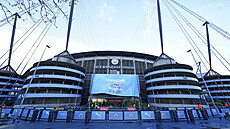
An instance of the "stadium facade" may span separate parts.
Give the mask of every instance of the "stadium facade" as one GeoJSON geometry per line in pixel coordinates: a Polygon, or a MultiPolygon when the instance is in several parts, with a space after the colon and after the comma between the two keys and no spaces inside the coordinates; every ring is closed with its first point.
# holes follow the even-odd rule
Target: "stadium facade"
{"type": "MultiPolygon", "coordinates": [[[[118,51],[98,51],[69,54],[68,51],[64,51],[50,60],[42,61],[38,67],[36,62],[24,75],[26,78],[25,84],[22,88],[22,93],[24,93],[27,87],[29,86],[29,91],[22,106],[37,107],[90,107],[94,108],[105,107],[113,107],[117,108],[132,107],[192,107],[196,107],[199,102],[205,105],[203,100],[200,95],[201,90],[196,75],[192,73],[192,67],[187,65],[179,64],[170,58],[170,62],[174,62],[168,64],[162,63],[162,56],[160,56],[161,60],[156,56],[134,52],[118,51]],[[36,68],[38,68],[31,84],[29,83],[36,68]]],[[[15,108],[18,106],[23,94],[19,97],[15,104],[15,108]]]]}

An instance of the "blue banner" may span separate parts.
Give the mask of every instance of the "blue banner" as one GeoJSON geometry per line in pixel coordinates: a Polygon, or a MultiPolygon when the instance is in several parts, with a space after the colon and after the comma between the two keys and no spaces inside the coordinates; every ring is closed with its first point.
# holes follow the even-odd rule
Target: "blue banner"
{"type": "Polygon", "coordinates": [[[206,109],[207,112],[209,117],[212,116],[211,110],[210,109],[206,109]]]}
{"type": "Polygon", "coordinates": [[[171,119],[171,117],[169,111],[161,111],[161,119],[171,119]]]}
{"type": "Polygon", "coordinates": [[[179,119],[186,119],[185,112],[182,110],[178,110],[177,113],[179,119]]]}
{"type": "Polygon", "coordinates": [[[58,111],[57,118],[58,119],[66,119],[67,117],[67,111],[58,111]]]}
{"type": "Polygon", "coordinates": [[[109,120],[123,120],[123,112],[121,111],[109,111],[109,120]]]}
{"type": "Polygon", "coordinates": [[[138,120],[138,111],[124,111],[124,120],[138,120]]]}
{"type": "Polygon", "coordinates": [[[105,120],[105,111],[92,111],[91,116],[91,120],[105,120]]]}
{"type": "Polygon", "coordinates": [[[101,94],[103,93],[113,95],[122,96],[126,96],[139,97],[139,82],[138,75],[117,74],[94,74],[92,75],[91,84],[91,89],[90,94],[101,94]]]}
{"type": "Polygon", "coordinates": [[[27,116],[29,109],[24,109],[22,115],[22,117],[26,118],[25,117],[27,116]]]}
{"type": "Polygon", "coordinates": [[[212,112],[214,116],[218,115],[217,111],[215,110],[217,109],[211,109],[212,112]]]}
{"type": "Polygon", "coordinates": [[[43,110],[41,117],[41,119],[48,119],[50,111],[51,110],[43,110]]]}
{"type": "Polygon", "coordinates": [[[73,120],[74,119],[77,120],[85,120],[85,115],[86,115],[85,111],[75,111],[74,116],[73,120]]]}
{"type": "MultiPolygon", "coordinates": [[[[197,118],[198,116],[197,110],[192,110],[192,111],[194,118],[197,118]]],[[[189,115],[188,114],[188,116],[189,116],[189,115]]]]}
{"type": "Polygon", "coordinates": [[[142,120],[154,120],[155,119],[154,112],[155,111],[141,111],[141,116],[142,120]]]}

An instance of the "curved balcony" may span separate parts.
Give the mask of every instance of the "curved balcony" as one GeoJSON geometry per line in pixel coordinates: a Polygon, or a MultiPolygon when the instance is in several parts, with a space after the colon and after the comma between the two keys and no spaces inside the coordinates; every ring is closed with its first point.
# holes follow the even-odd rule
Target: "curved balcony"
{"type": "Polygon", "coordinates": [[[194,81],[198,82],[199,81],[195,78],[189,77],[164,77],[162,78],[157,78],[149,80],[148,80],[144,83],[147,84],[153,82],[167,81],[174,80],[188,81],[194,81]]]}
{"type": "MultiPolygon", "coordinates": [[[[36,84],[32,84],[31,83],[30,88],[35,87],[44,87],[51,88],[49,87],[61,88],[76,89],[82,90],[83,88],[79,86],[74,85],[60,84],[56,84],[42,83],[38,83],[36,84]]],[[[26,85],[25,85],[22,87],[23,89],[28,87],[30,85],[28,84],[26,85]]]]}
{"type": "Polygon", "coordinates": [[[197,86],[189,85],[168,85],[164,86],[159,86],[149,87],[146,89],[147,91],[150,90],[155,90],[170,89],[190,89],[197,90],[201,90],[201,88],[197,86]]]}
{"type": "Polygon", "coordinates": [[[17,95],[0,95],[0,97],[2,97],[13,98],[17,98],[19,96],[17,95]]]}
{"type": "MultiPolygon", "coordinates": [[[[230,96],[212,96],[213,99],[230,99],[230,96]]],[[[210,97],[208,96],[205,97],[210,99],[210,97]]]]}
{"type": "MultiPolygon", "coordinates": [[[[206,83],[215,82],[224,82],[225,81],[230,82],[230,79],[216,79],[212,80],[205,80],[206,83]]],[[[200,81],[199,84],[205,83],[204,82],[204,81],[200,81]]]]}
{"type": "Polygon", "coordinates": [[[0,85],[6,85],[16,87],[22,87],[24,85],[20,84],[10,83],[4,82],[0,82],[0,85]]]}
{"type": "MultiPolygon", "coordinates": [[[[44,74],[37,74],[33,77],[36,78],[42,78],[40,79],[45,78],[52,78],[61,79],[65,79],[69,80],[78,81],[84,83],[84,81],[85,80],[74,77],[66,76],[62,75],[58,75],[44,74]]],[[[33,75],[31,75],[27,77],[26,80],[31,79],[33,75]]]]}
{"type": "Polygon", "coordinates": [[[5,79],[18,81],[25,82],[25,80],[23,79],[16,78],[12,77],[2,76],[0,76],[0,79],[5,79]]]}
{"type": "MultiPolygon", "coordinates": [[[[230,93],[230,90],[216,90],[214,91],[210,91],[210,93],[230,93]]],[[[200,93],[207,94],[208,92],[208,91],[204,91],[200,93]]]]}
{"type": "MultiPolygon", "coordinates": [[[[37,70],[42,70],[46,69],[53,70],[61,70],[65,72],[66,71],[72,72],[75,73],[80,74],[84,76],[86,75],[82,72],[74,69],[62,67],[54,66],[39,66],[37,70]]],[[[37,68],[35,67],[31,69],[30,72],[35,70],[37,68]]]]}
{"type": "MultiPolygon", "coordinates": [[[[206,87],[210,88],[221,87],[230,87],[230,84],[220,84],[218,85],[209,85],[206,87]]],[[[201,86],[201,88],[205,88],[205,86],[201,86]]]]}
{"type": "Polygon", "coordinates": [[[160,94],[156,95],[147,95],[148,98],[187,98],[196,99],[200,99],[200,96],[199,95],[195,95],[181,94],[160,94]]]}
{"type": "Polygon", "coordinates": [[[0,88],[0,91],[4,91],[15,92],[20,92],[21,90],[10,89],[6,89],[0,88]]]}
{"type": "Polygon", "coordinates": [[[171,72],[169,73],[174,72],[180,72],[193,73],[191,70],[185,69],[163,69],[165,70],[160,70],[151,72],[145,75],[144,77],[145,77],[156,74],[163,73],[167,73],[171,72]]]}
{"type": "Polygon", "coordinates": [[[82,96],[79,94],[60,94],[46,93],[39,93],[33,94],[29,93],[31,94],[26,94],[25,98],[45,98],[43,97],[50,98],[58,98],[56,97],[61,98],[77,98],[82,96]]]}

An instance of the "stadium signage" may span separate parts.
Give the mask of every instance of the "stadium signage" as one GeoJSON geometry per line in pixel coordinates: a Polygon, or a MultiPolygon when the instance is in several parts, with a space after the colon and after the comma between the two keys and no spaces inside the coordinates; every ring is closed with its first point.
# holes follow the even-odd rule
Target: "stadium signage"
{"type": "Polygon", "coordinates": [[[109,69],[107,68],[112,69],[133,69],[136,67],[132,66],[112,66],[114,65],[110,66],[104,66],[98,65],[100,66],[95,66],[96,69],[109,69]]]}

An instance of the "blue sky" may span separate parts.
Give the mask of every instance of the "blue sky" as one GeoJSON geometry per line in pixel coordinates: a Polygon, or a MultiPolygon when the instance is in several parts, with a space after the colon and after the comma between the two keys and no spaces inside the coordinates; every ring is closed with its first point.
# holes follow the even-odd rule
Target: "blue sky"
{"type": "MultiPolygon", "coordinates": [[[[88,51],[112,50],[125,51],[130,51],[144,53],[158,56],[161,54],[156,7],[156,0],[79,0],[78,4],[75,6],[74,17],[69,45],[69,52],[74,53],[88,51]]],[[[173,58],[179,63],[188,64],[195,68],[195,64],[191,56],[187,51],[192,48],[179,28],[162,1],[161,2],[161,7],[163,27],[164,46],[164,50],[166,54],[173,58]]],[[[230,0],[175,0],[178,2],[227,31],[229,32],[230,28],[230,0]]],[[[48,44],[52,47],[45,53],[43,60],[50,58],[59,53],[65,50],[66,35],[67,29],[67,21],[62,14],[57,19],[56,27],[52,26],[28,65],[27,68],[31,67],[34,62],[38,61],[40,57],[45,45],[48,44]]],[[[18,66],[28,50],[43,29],[45,24],[43,23],[25,42],[15,53],[12,57],[12,64],[14,68],[18,66]]],[[[212,45],[230,62],[230,41],[224,38],[210,28],[210,40],[212,45]]],[[[0,49],[0,56],[9,48],[12,26],[10,25],[6,25],[0,28],[0,37],[2,40],[2,46],[0,49]]],[[[27,29],[34,24],[25,14],[19,21],[16,33],[15,42],[27,31],[27,29]]],[[[176,6],[175,6],[199,31],[202,34],[206,37],[205,27],[202,26],[203,23],[193,17],[176,6]]],[[[212,55],[213,59],[213,69],[222,74],[230,74],[225,67],[212,55]]],[[[207,49],[199,39],[191,32],[191,35],[205,56],[207,57],[207,49]]],[[[69,11],[69,6],[67,5],[62,9],[68,13],[69,11]]],[[[0,12],[1,19],[3,16],[2,12],[0,12]]],[[[187,26],[184,22],[183,26],[187,26]]],[[[230,68],[228,64],[226,64],[228,68],[230,68]]],[[[19,70],[23,68],[20,66],[19,70]]],[[[199,61],[198,57],[195,58],[199,61]]]]}

